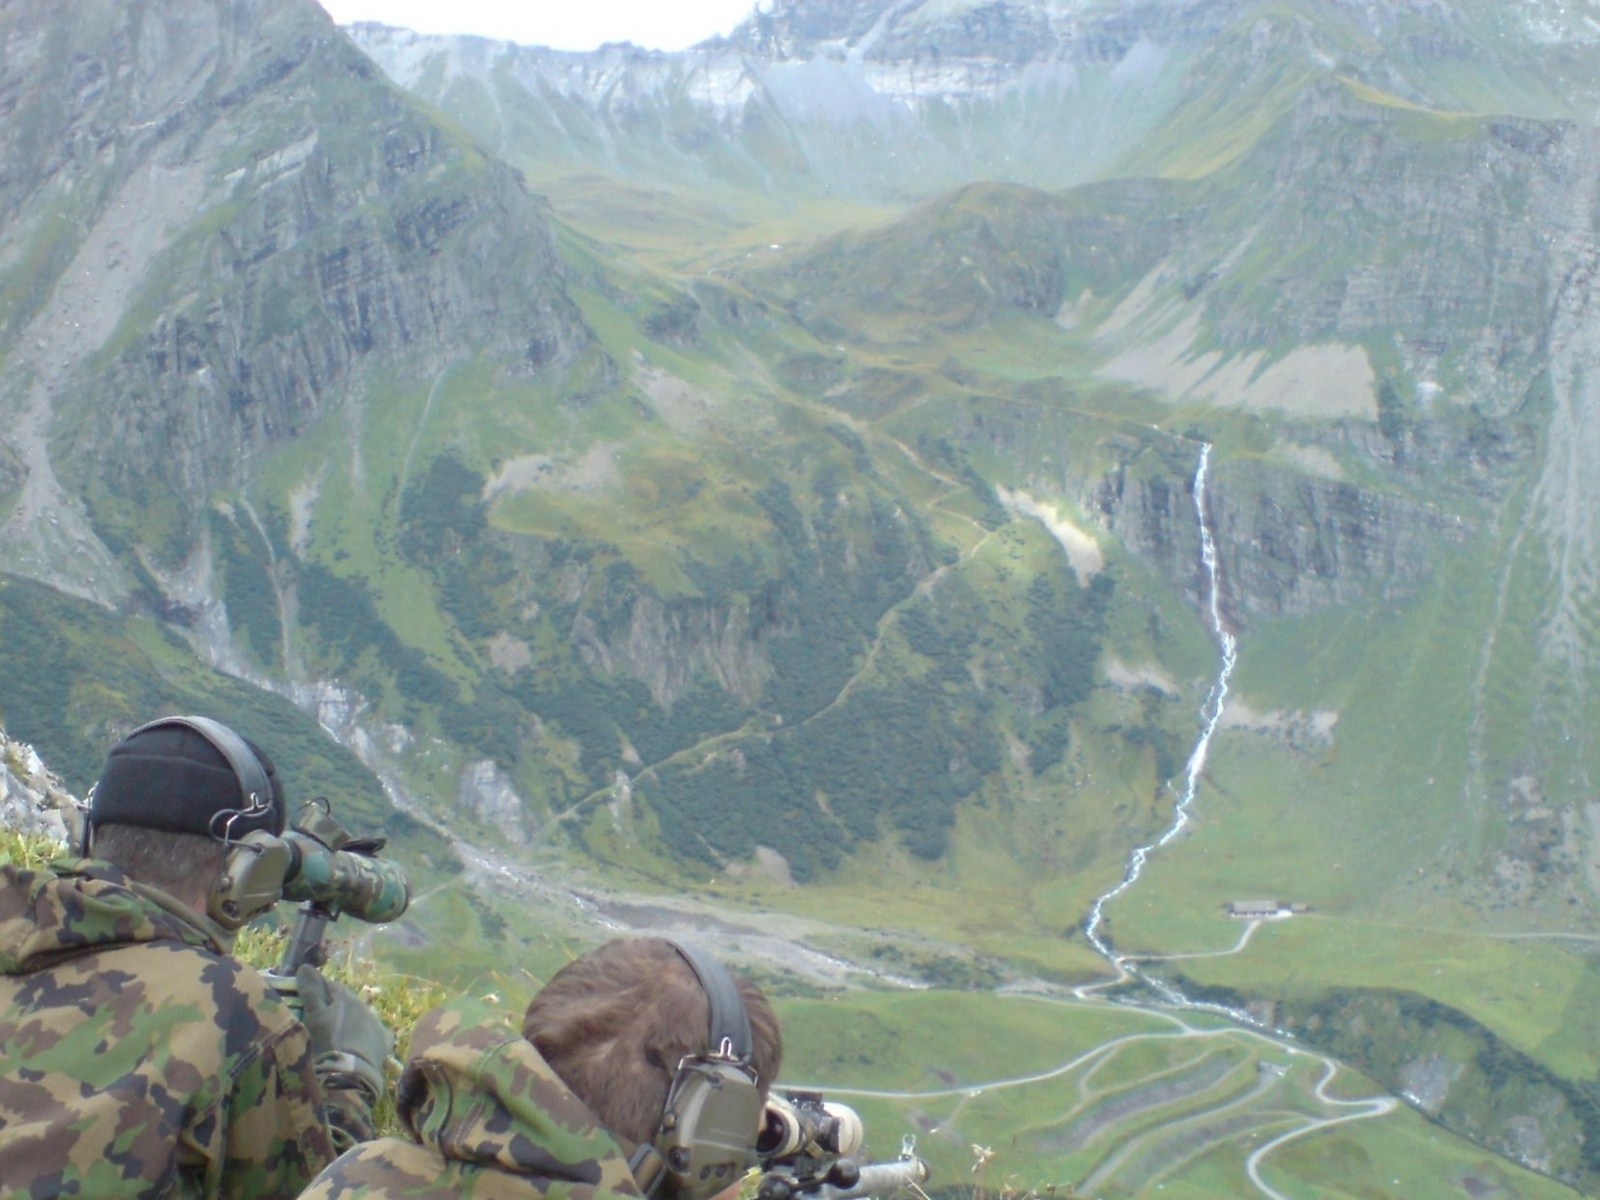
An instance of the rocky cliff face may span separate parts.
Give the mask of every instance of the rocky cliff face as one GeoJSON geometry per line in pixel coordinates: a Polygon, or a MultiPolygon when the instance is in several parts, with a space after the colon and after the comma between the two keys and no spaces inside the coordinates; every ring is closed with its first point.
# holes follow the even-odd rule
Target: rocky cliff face
{"type": "MultiPolygon", "coordinates": [[[[590,338],[564,293],[545,214],[512,172],[437,124],[390,87],[313,4],[262,1],[177,7],[159,3],[86,5],[66,24],[45,4],[12,4],[0,18],[6,84],[0,205],[7,215],[0,251],[6,318],[26,370],[11,374],[9,404],[27,415],[12,444],[36,483],[56,471],[89,496],[95,529],[121,542],[152,539],[140,525],[154,505],[171,505],[164,555],[180,554],[189,499],[245,482],[253,458],[361,394],[363,373],[405,364],[422,369],[463,338],[530,375],[571,364],[590,338]]],[[[23,503],[10,525],[14,542],[36,544],[44,503],[23,503]]]]}
{"type": "Polygon", "coordinates": [[[1576,129],[1561,122],[1421,114],[1337,80],[1308,91],[1285,122],[1235,170],[1270,181],[1271,195],[1254,211],[1246,244],[1212,245],[1200,258],[1190,246],[1183,270],[1221,347],[1233,353],[1255,349],[1267,340],[1367,344],[1388,340],[1394,349],[1375,356],[1384,371],[1412,381],[1406,400],[1426,408],[1435,400],[1470,401],[1500,415],[1519,406],[1539,368],[1552,285],[1551,234],[1563,225],[1586,153],[1576,129]]]}
{"type": "Polygon", "coordinates": [[[767,652],[769,639],[778,631],[775,612],[770,611],[763,596],[754,600],[731,598],[710,602],[668,602],[647,593],[603,598],[601,603],[608,606],[621,602],[622,610],[608,621],[586,612],[574,622],[572,637],[576,646],[595,670],[606,675],[622,674],[642,681],[658,704],[670,707],[699,679],[712,679],[743,702],[753,704],[760,698],[772,671],[767,652]]]}
{"type": "Polygon", "coordinates": [[[49,769],[32,746],[11,738],[0,728],[0,827],[12,829],[29,836],[41,836],[65,843],[76,833],[78,800],[69,793],[60,777],[49,769]]]}
{"type": "MultiPolygon", "coordinates": [[[[1398,603],[1411,597],[1428,572],[1440,545],[1464,542],[1477,530],[1460,516],[1429,507],[1400,494],[1307,474],[1286,464],[1228,464],[1214,473],[1207,502],[1220,552],[1221,609],[1236,629],[1286,615],[1303,615],[1331,605],[1356,602],[1398,603]]],[[[1092,488],[1092,506],[1125,543],[1200,603],[1205,593],[1197,562],[1195,516],[1190,480],[1115,469],[1092,488]]]]}
{"type": "MultiPolygon", "coordinates": [[[[1335,452],[1378,467],[1392,463],[1395,448],[1374,431],[1351,441],[1329,434],[1323,446],[1282,442],[1269,457],[1223,458],[1212,466],[1207,505],[1219,550],[1222,614],[1237,632],[1282,616],[1305,615],[1333,605],[1355,603],[1400,603],[1413,595],[1443,547],[1462,544],[1481,531],[1482,509],[1453,491],[1431,504],[1404,471],[1389,485],[1347,477],[1335,452]]],[[[1072,497],[1078,507],[1200,608],[1206,597],[1192,489],[1201,442],[1152,430],[1092,431],[1090,448],[1084,449],[1086,420],[1032,406],[993,405],[961,433],[1006,458],[1032,489],[1072,497]]]]}

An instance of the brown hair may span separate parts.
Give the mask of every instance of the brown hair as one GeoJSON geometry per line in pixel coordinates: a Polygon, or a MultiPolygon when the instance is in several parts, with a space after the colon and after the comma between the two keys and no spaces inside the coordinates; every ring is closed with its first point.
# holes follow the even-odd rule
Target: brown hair
{"type": "Polygon", "coordinates": [[[94,827],[91,855],[113,864],[135,881],[161,890],[186,903],[193,904],[199,898],[198,908],[204,909],[206,895],[221,872],[228,852],[228,846],[211,836],[171,832],[118,823],[108,823],[94,827]]]}
{"type": "MultiPolygon", "coordinates": [[[[680,1059],[709,1050],[709,1004],[695,973],[669,941],[657,938],[615,939],[573,961],[558,971],[527,1007],[522,1034],[611,1133],[634,1144],[654,1137],[680,1059]]],[[[763,1099],[779,1070],[783,1048],[776,1014],[762,991],[746,979],[734,977],[752,1030],[752,1062],[763,1099]]]]}

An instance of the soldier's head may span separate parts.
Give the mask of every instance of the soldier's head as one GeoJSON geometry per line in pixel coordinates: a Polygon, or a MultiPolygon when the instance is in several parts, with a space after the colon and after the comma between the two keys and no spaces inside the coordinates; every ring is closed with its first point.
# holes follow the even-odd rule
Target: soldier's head
{"type": "Polygon", "coordinates": [[[285,798],[273,764],[264,752],[223,724],[201,717],[170,717],[146,723],[112,748],[90,797],[83,838],[82,852],[107,860],[141,883],[162,889],[198,909],[205,911],[232,849],[253,833],[281,834],[285,821],[285,798]]]}
{"type": "MultiPolygon", "coordinates": [[[[732,1107],[733,1120],[742,1126],[749,1111],[748,1149],[753,1149],[759,1129],[761,1108],[781,1064],[782,1044],[777,1016],[761,989],[746,979],[730,976],[717,964],[661,938],[626,938],[609,942],[564,966],[533,999],[526,1012],[522,1031],[553,1069],[629,1152],[662,1143],[663,1116],[672,1096],[675,1109],[696,1103],[683,1098],[684,1084],[697,1073],[720,1069],[732,1079],[732,1090],[749,1089],[749,1108],[732,1107]],[[748,1038],[741,1066],[726,1068],[716,1059],[724,1033],[712,1027],[737,1022],[741,1007],[749,1032],[732,1035],[731,1041],[748,1038]]],[[[715,1176],[713,1186],[695,1187],[682,1171],[672,1169],[675,1157],[701,1159],[693,1146],[663,1152],[668,1161],[662,1188],[676,1200],[698,1200],[722,1190],[730,1180],[715,1176]]],[[[716,1119],[701,1114],[709,1145],[716,1119]]],[[[738,1159],[738,1147],[723,1156],[730,1164],[738,1159]]],[[[708,1150],[709,1160],[721,1167],[715,1152],[708,1150]]],[[[632,1154],[637,1174],[641,1154],[632,1154]]],[[[731,1141],[743,1140],[742,1127],[731,1141]]]]}

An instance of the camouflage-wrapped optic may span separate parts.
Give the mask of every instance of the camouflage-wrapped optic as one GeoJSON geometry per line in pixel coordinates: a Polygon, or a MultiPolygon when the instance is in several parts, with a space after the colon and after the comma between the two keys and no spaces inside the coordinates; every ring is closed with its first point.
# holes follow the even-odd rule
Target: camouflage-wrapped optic
{"type": "Polygon", "coordinates": [[[314,837],[292,831],[284,836],[297,850],[299,867],[284,884],[283,896],[290,901],[311,901],[326,909],[331,916],[346,914],[371,923],[383,923],[394,920],[404,913],[410,901],[410,886],[405,870],[396,863],[352,850],[331,849],[314,837]]]}

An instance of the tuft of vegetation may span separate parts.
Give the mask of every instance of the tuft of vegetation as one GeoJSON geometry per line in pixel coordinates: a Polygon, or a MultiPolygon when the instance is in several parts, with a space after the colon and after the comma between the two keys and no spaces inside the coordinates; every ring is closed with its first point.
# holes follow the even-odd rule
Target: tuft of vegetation
{"type": "Polygon", "coordinates": [[[0,825],[0,863],[11,863],[30,870],[39,870],[68,851],[66,845],[47,837],[24,834],[7,826],[0,825]]]}

